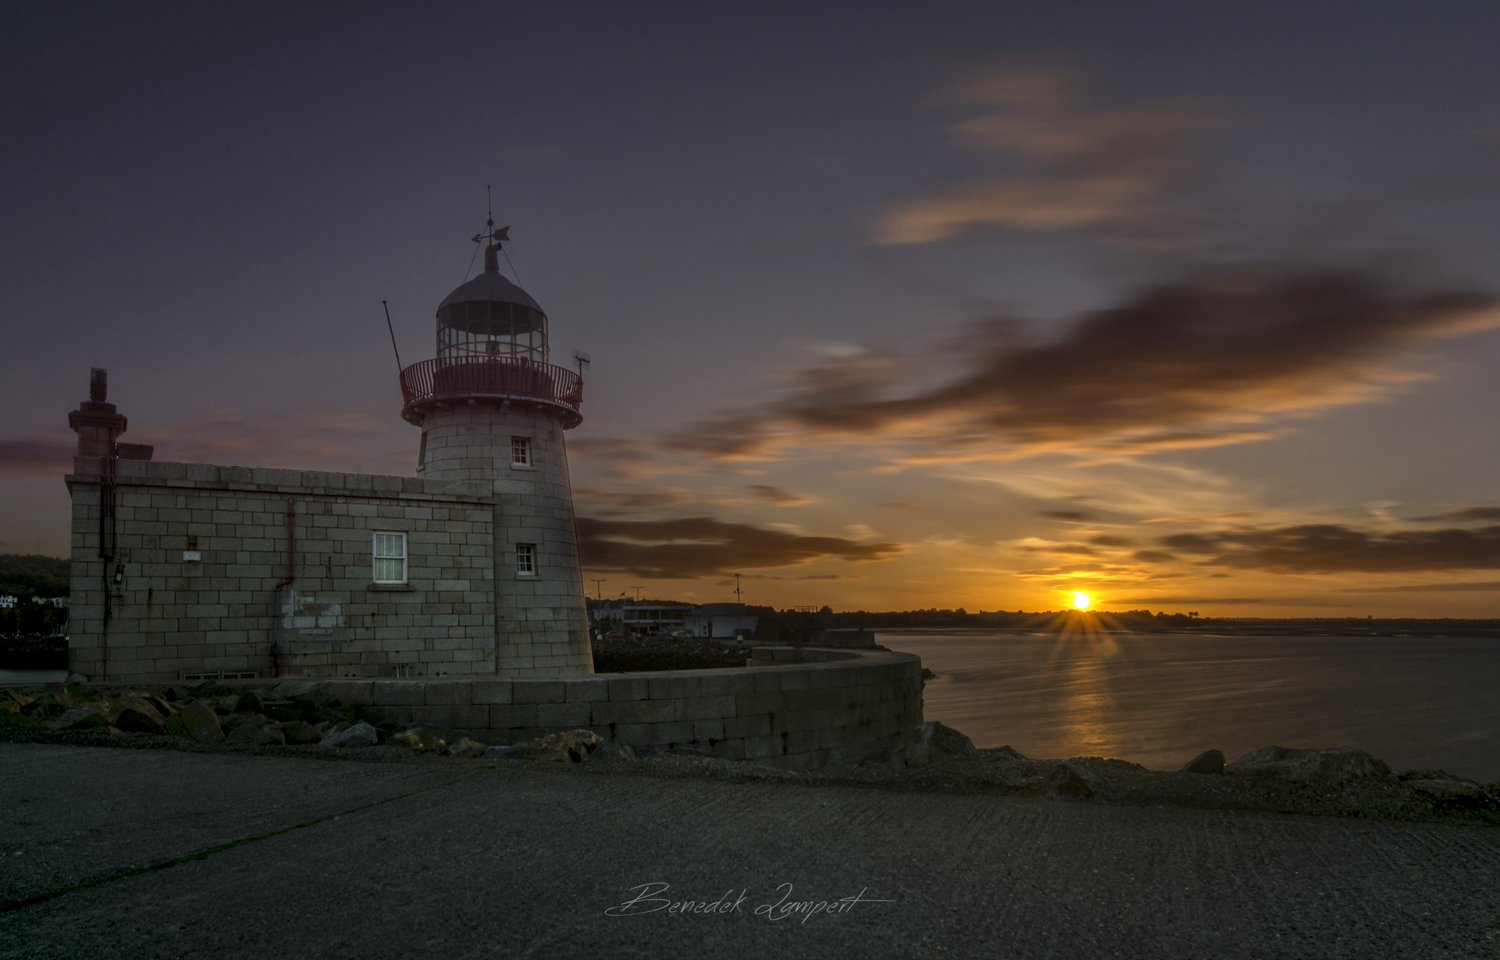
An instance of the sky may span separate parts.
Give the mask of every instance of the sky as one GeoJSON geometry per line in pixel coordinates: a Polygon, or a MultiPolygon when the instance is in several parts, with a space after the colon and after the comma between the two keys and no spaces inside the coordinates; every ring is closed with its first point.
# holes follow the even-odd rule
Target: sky
{"type": "Polygon", "coordinates": [[[746,603],[864,609],[1057,610],[1082,590],[1103,610],[1175,610],[1211,616],[1500,616],[1500,381],[1500,60],[1492,56],[1500,10],[1492,4],[924,3],[8,4],[1,10],[0,273],[0,552],[67,555],[70,411],[86,396],[89,367],[105,366],[131,442],[155,444],[155,459],[412,475],[420,431],[406,424],[381,300],[389,302],[402,363],[433,356],[436,306],[471,270],[491,184],[497,225],[511,225],[507,270],[549,312],[554,363],[588,352],[583,421],[567,438],[589,592],[710,602],[733,599],[737,572],[746,603]]]}

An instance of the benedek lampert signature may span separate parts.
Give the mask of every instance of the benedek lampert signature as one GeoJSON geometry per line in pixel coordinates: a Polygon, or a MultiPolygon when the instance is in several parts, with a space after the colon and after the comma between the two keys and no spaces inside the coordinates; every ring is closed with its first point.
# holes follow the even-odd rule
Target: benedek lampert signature
{"type": "MultiPolygon", "coordinates": [[[[607,916],[617,917],[646,914],[662,911],[672,914],[711,914],[720,915],[741,913],[748,895],[746,889],[742,889],[737,896],[731,889],[715,901],[675,900],[668,896],[658,896],[670,890],[670,883],[653,882],[638,885],[629,889],[635,896],[605,910],[607,916]]],[[[863,888],[859,893],[834,900],[792,900],[793,884],[785,882],[776,888],[781,899],[753,907],[753,913],[774,923],[798,915],[802,923],[817,915],[849,912],[856,904],[896,902],[894,900],[868,898],[864,896],[869,888],[863,888]]]]}

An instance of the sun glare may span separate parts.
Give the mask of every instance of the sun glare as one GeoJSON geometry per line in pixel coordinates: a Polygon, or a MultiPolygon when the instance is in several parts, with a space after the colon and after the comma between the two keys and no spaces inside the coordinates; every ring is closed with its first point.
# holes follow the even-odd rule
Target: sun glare
{"type": "Polygon", "coordinates": [[[1085,593],[1079,592],[1073,593],[1073,605],[1080,610],[1085,610],[1089,608],[1091,601],[1089,597],[1085,593]]]}

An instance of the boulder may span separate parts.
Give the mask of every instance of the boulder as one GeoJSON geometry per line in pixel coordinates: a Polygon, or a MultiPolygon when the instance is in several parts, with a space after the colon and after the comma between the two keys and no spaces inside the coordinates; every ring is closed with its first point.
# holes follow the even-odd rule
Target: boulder
{"type": "Polygon", "coordinates": [[[4,691],[4,699],[8,701],[13,702],[19,707],[33,702],[36,698],[19,692],[13,689],[8,689],[4,691]]]}
{"type": "Polygon", "coordinates": [[[147,717],[159,726],[164,722],[165,718],[146,697],[135,691],[129,691],[107,701],[106,710],[111,717],[117,718],[127,711],[134,711],[147,717]]]}
{"type": "Polygon", "coordinates": [[[59,703],[37,700],[22,706],[20,714],[40,720],[51,721],[60,718],[69,708],[59,703]]]}
{"type": "Polygon", "coordinates": [[[523,744],[514,745],[498,745],[487,748],[481,756],[487,759],[526,759],[530,748],[523,744]]]}
{"type": "Polygon", "coordinates": [[[291,699],[295,696],[308,694],[318,689],[318,681],[294,680],[281,682],[271,692],[276,699],[291,699]]]}
{"type": "Polygon", "coordinates": [[[1408,779],[1405,785],[1418,793],[1437,801],[1476,800],[1482,795],[1483,789],[1478,783],[1457,778],[1444,779],[1432,778],[1408,779]]]}
{"type": "Polygon", "coordinates": [[[992,760],[1005,762],[1024,761],[1028,759],[1022,755],[1008,744],[997,748],[988,748],[976,751],[976,754],[986,757],[992,760]]]}
{"type": "Polygon", "coordinates": [[[914,728],[910,735],[906,752],[908,766],[921,766],[951,758],[972,756],[976,751],[970,738],[939,722],[931,721],[914,728]]]}
{"type": "Polygon", "coordinates": [[[83,729],[106,728],[110,725],[108,716],[103,710],[93,706],[78,706],[65,710],[52,725],[57,729],[83,729]]]}
{"type": "Polygon", "coordinates": [[[336,747],[364,747],[376,745],[378,738],[376,729],[365,722],[359,722],[341,732],[325,736],[321,742],[323,746],[336,747]]]}
{"type": "Polygon", "coordinates": [[[1286,762],[1299,759],[1314,752],[1310,750],[1283,747],[1272,745],[1249,753],[1227,766],[1225,772],[1231,774],[1266,775],[1276,775],[1286,772],[1286,762]]]}
{"type": "Polygon", "coordinates": [[[319,742],[322,738],[322,733],[319,728],[302,720],[297,720],[281,723],[279,729],[287,744],[305,744],[319,742]]]}
{"type": "Polygon", "coordinates": [[[1225,756],[1221,750],[1211,749],[1200,754],[1183,767],[1180,772],[1185,773],[1220,775],[1225,772],[1225,756]]]}
{"type": "Polygon", "coordinates": [[[21,704],[15,701],[7,699],[0,699],[0,713],[20,713],[21,704]]]}
{"type": "Polygon", "coordinates": [[[342,706],[341,701],[329,694],[318,689],[304,691],[288,694],[286,698],[296,702],[310,704],[314,706],[336,708],[342,706]]]}
{"type": "Polygon", "coordinates": [[[258,746],[281,745],[287,741],[280,727],[269,722],[260,725],[252,720],[235,725],[228,735],[226,742],[244,746],[258,746]]]}
{"type": "Polygon", "coordinates": [[[271,721],[262,716],[254,716],[239,714],[233,714],[224,718],[220,721],[221,729],[227,736],[232,735],[235,730],[244,725],[260,726],[271,725],[271,721]]]}
{"type": "Polygon", "coordinates": [[[264,709],[261,699],[254,690],[243,693],[237,700],[233,712],[240,714],[262,714],[264,709]]]}
{"type": "Polygon", "coordinates": [[[1045,781],[1045,788],[1054,795],[1076,799],[1086,799],[1092,797],[1095,791],[1086,772],[1079,765],[1065,761],[1056,765],[1045,781]]]}
{"type": "Polygon", "coordinates": [[[881,765],[888,765],[892,757],[892,749],[889,740],[881,740],[869,735],[863,735],[854,738],[836,749],[828,765],[832,767],[855,767],[881,765]]]}
{"type": "Polygon", "coordinates": [[[224,739],[224,734],[217,717],[211,706],[202,700],[187,702],[177,713],[167,719],[164,725],[167,734],[183,737],[206,743],[217,742],[224,739]]]}
{"type": "Polygon", "coordinates": [[[439,728],[423,725],[413,726],[394,734],[387,739],[388,743],[406,747],[411,749],[438,752],[444,751],[448,745],[449,735],[439,728]]]}
{"type": "Polygon", "coordinates": [[[304,705],[290,701],[281,701],[279,702],[264,702],[262,711],[265,715],[276,721],[286,722],[306,719],[304,705]]]}
{"type": "Polygon", "coordinates": [[[463,736],[460,740],[450,746],[447,751],[450,756],[469,758],[481,757],[487,752],[488,745],[463,736]]]}
{"type": "Polygon", "coordinates": [[[1361,779],[1393,779],[1394,776],[1385,762],[1374,758],[1362,751],[1346,747],[1311,750],[1279,747],[1273,745],[1246,755],[1225,768],[1225,774],[1256,776],[1273,776],[1302,781],[1315,780],[1333,782],[1342,782],[1361,779]]]}
{"type": "Polygon", "coordinates": [[[635,761],[638,757],[636,750],[628,744],[614,743],[605,743],[596,748],[588,757],[588,762],[611,761],[635,761]]]}
{"type": "Polygon", "coordinates": [[[165,733],[164,724],[153,709],[149,714],[133,707],[126,707],[119,712],[115,719],[114,726],[124,732],[140,732],[160,734],[165,733]]]}
{"type": "Polygon", "coordinates": [[[571,731],[555,733],[529,741],[527,745],[537,752],[537,759],[560,759],[576,763],[585,761],[605,741],[597,734],[587,729],[576,729],[571,731]],[[553,750],[562,756],[543,755],[553,750]]]}
{"type": "Polygon", "coordinates": [[[175,708],[166,700],[161,697],[154,695],[149,695],[144,698],[164,719],[175,712],[175,708]]]}

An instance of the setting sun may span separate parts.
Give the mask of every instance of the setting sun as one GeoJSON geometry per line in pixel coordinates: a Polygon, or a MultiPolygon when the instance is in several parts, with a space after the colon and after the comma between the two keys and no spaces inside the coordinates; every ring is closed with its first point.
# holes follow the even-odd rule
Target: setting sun
{"type": "Polygon", "coordinates": [[[1088,595],[1081,592],[1073,593],[1073,605],[1080,610],[1086,610],[1090,605],[1091,601],[1088,595]]]}

